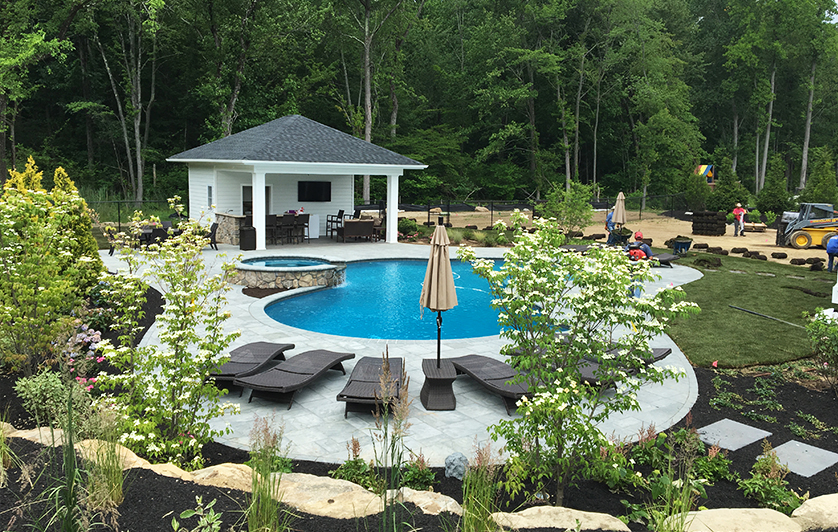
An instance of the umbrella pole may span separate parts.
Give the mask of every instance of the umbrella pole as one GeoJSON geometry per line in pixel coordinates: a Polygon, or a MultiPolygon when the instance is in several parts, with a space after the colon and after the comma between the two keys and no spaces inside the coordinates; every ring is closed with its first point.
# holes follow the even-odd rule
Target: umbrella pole
{"type": "Polygon", "coordinates": [[[437,322],[438,333],[437,350],[437,368],[439,369],[441,365],[440,359],[441,357],[441,326],[442,324],[441,311],[438,311],[437,322]]]}

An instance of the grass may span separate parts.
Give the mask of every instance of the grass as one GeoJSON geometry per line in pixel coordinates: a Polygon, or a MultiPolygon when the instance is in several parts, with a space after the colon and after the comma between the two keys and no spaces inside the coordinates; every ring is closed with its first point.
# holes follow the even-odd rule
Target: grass
{"type": "Polygon", "coordinates": [[[689,300],[698,304],[702,310],[698,315],[674,321],[669,333],[691,362],[696,366],[709,367],[717,360],[718,367],[732,368],[778,364],[811,356],[811,350],[804,328],[803,312],[813,312],[816,308],[831,306],[831,293],[834,275],[826,272],[814,272],[802,267],[730,256],[722,256],[703,253],[689,253],[678,264],[694,267],[704,274],[702,278],[682,287],[689,300]],[[696,259],[719,256],[723,264],[715,272],[695,265],[696,259]],[[743,308],[800,326],[798,327],[733,309],[730,305],[743,308]]]}

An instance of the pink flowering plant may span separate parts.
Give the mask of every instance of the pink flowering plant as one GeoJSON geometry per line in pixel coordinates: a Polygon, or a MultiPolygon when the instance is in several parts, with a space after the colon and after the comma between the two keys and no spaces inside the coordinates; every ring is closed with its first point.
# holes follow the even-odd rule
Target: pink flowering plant
{"type": "MultiPolygon", "coordinates": [[[[123,321],[118,325],[124,333],[117,348],[103,341],[107,359],[122,372],[113,376],[101,375],[99,384],[120,392],[113,397],[124,416],[123,444],[150,459],[173,462],[185,468],[201,467],[201,445],[226,431],[212,429],[209,422],[219,416],[237,411],[237,406],[220,401],[223,393],[206,377],[227,360],[226,350],[240,332],[226,333],[223,325],[229,317],[224,293],[230,289],[228,279],[233,266],[229,263],[221,264],[221,273],[211,274],[204,263],[202,253],[208,242],[199,219],[180,223],[181,234],[172,236],[163,242],[120,252],[130,266],[121,276],[136,279],[136,272],[141,272],[142,283],[135,281],[114,282],[114,287],[126,291],[123,300],[130,304],[122,309],[123,321]],[[160,291],[166,302],[163,313],[158,317],[160,345],[133,346],[138,314],[142,306],[139,291],[144,289],[144,282],[160,291]]],[[[183,206],[175,205],[179,213],[183,206]]]]}
{"type": "Polygon", "coordinates": [[[533,219],[534,232],[525,231],[526,216],[517,212],[512,215],[513,242],[500,269],[495,271],[493,261],[477,258],[471,248],[459,248],[460,259],[470,261],[475,272],[489,282],[502,331],[500,335],[513,341],[504,349],[519,374],[514,380],[526,384],[531,396],[518,402],[518,418],[500,421],[491,428],[493,438],[506,441],[509,458],[505,488],[513,494],[522,490],[529,480],[540,493],[551,480],[557,484],[551,499],[561,506],[565,487],[587,473],[606,441],[597,426],[614,413],[640,409],[636,393],[642,384],[681,376],[679,368],[647,366],[643,359],[651,356],[650,339],[665,332],[670,318],[698,312],[697,305],[684,301],[680,288],[668,287],[642,297],[627,296],[655,278],[647,261],[632,262],[617,248],[592,248],[584,255],[559,248],[565,239],[554,219],[533,219]],[[601,364],[595,373],[597,383],[584,383],[580,370],[587,359],[601,364]],[[612,385],[618,393],[605,393],[612,385]]]}

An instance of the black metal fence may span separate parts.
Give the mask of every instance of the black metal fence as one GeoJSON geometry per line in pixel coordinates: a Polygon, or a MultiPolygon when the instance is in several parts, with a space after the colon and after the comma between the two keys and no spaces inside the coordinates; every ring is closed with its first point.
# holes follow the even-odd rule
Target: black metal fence
{"type": "MultiPolygon", "coordinates": [[[[442,215],[446,224],[459,225],[452,222],[451,215],[455,214],[484,212],[489,216],[489,226],[494,225],[495,220],[505,216],[516,209],[527,212],[537,212],[537,207],[546,201],[489,200],[473,201],[450,199],[435,203],[419,204],[399,203],[399,210],[411,213],[416,213],[415,218],[419,223],[434,225],[438,217],[442,215]]],[[[645,205],[642,197],[633,195],[626,197],[626,211],[638,212],[641,219],[644,212],[654,212],[672,216],[687,209],[684,193],[679,194],[646,196],[645,205]]],[[[603,196],[590,202],[594,210],[606,210],[612,208],[616,201],[616,197],[607,197],[603,196]]],[[[375,210],[384,211],[385,201],[377,201],[366,205],[355,205],[356,210],[375,210]]],[[[468,217],[454,216],[460,219],[468,220],[468,217]]]]}

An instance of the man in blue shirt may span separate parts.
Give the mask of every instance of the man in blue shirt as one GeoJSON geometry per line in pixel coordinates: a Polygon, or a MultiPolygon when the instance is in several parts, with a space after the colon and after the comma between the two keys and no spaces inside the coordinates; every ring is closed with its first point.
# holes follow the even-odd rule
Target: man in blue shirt
{"type": "Polygon", "coordinates": [[[630,245],[643,251],[646,255],[647,259],[652,257],[653,255],[651,248],[644,242],[642,241],[643,237],[643,233],[639,231],[634,234],[636,241],[630,245]]]}
{"type": "MultiPolygon", "coordinates": [[[[826,249],[828,256],[828,262],[827,269],[830,273],[833,272],[833,263],[835,258],[838,253],[838,235],[837,235],[830,238],[827,243],[826,249]]],[[[838,269],[838,267],[835,268],[838,269]]]]}
{"type": "Polygon", "coordinates": [[[616,243],[616,242],[612,234],[615,228],[615,224],[613,221],[613,213],[614,213],[613,209],[607,214],[605,225],[608,233],[607,245],[612,245],[616,243]]]}

